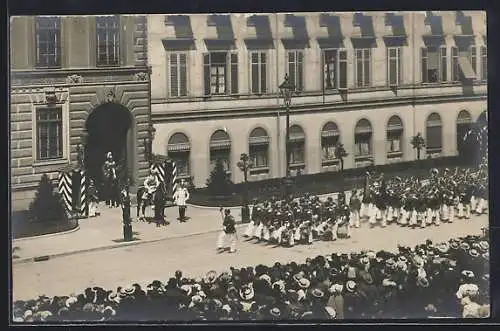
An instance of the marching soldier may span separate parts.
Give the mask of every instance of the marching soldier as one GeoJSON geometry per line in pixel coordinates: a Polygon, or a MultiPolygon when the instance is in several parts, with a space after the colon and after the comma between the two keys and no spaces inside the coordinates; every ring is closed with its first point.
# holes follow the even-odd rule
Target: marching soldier
{"type": "Polygon", "coordinates": [[[220,254],[225,250],[224,245],[229,238],[230,248],[229,253],[234,253],[236,250],[237,234],[235,225],[236,225],[234,218],[230,213],[230,209],[225,210],[221,206],[220,209],[221,217],[224,210],[223,221],[223,231],[220,233],[217,244],[217,250],[220,254]]]}
{"type": "Polygon", "coordinates": [[[352,190],[352,193],[350,199],[349,207],[350,207],[351,214],[350,216],[351,226],[358,228],[360,227],[360,219],[361,201],[360,201],[356,190],[352,190]]]}
{"type": "Polygon", "coordinates": [[[180,184],[177,188],[175,192],[173,197],[175,202],[178,207],[179,213],[179,218],[180,222],[185,222],[186,218],[187,200],[189,200],[190,196],[185,184],[185,180],[182,180],[180,184]]]}

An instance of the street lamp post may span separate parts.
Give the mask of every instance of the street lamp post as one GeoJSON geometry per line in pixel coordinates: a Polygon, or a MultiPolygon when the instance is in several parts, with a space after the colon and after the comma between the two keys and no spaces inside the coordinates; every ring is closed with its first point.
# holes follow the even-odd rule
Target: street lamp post
{"type": "Polygon", "coordinates": [[[242,216],[242,220],[245,224],[250,221],[250,214],[248,205],[249,201],[248,175],[249,170],[253,167],[253,163],[248,154],[244,153],[240,157],[240,161],[238,161],[237,165],[239,169],[243,172],[244,177],[245,189],[244,187],[243,206],[241,212],[242,216]]]}
{"type": "Polygon", "coordinates": [[[279,85],[280,93],[283,98],[286,109],[286,143],[285,147],[286,157],[286,167],[285,190],[285,194],[287,198],[289,197],[291,188],[290,159],[290,152],[289,148],[290,142],[289,132],[290,128],[290,106],[291,102],[292,94],[295,89],[294,83],[290,81],[288,74],[285,74],[284,82],[279,85]]]}

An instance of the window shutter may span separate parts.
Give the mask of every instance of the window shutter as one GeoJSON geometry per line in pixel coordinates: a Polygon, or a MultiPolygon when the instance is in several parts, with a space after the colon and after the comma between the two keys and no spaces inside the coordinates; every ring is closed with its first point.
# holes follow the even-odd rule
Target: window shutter
{"type": "Polygon", "coordinates": [[[209,96],[210,94],[210,54],[204,54],[203,59],[204,57],[204,94],[205,96],[209,96]]]}
{"type": "Polygon", "coordinates": [[[347,90],[347,54],[345,50],[340,50],[339,53],[339,90],[347,90]]]}
{"type": "Polygon", "coordinates": [[[298,52],[297,65],[297,90],[300,91],[304,90],[303,75],[304,74],[303,69],[303,54],[302,52],[298,52]]]}
{"type": "Polygon", "coordinates": [[[326,68],[325,53],[327,51],[323,50],[321,52],[321,67],[322,69],[320,73],[320,77],[322,84],[322,90],[324,94],[326,83],[325,77],[326,79],[325,71],[329,69],[326,68]]]}
{"type": "Polygon", "coordinates": [[[446,48],[442,47],[441,49],[440,47],[441,66],[440,70],[441,74],[441,81],[447,81],[447,55],[446,48]]]}
{"type": "Polygon", "coordinates": [[[427,67],[427,49],[425,48],[421,48],[421,62],[422,80],[424,82],[428,82],[427,67]]]}
{"type": "Polygon", "coordinates": [[[179,96],[178,89],[178,55],[176,54],[170,54],[170,93],[172,97],[176,97],[179,96]]]}
{"type": "Polygon", "coordinates": [[[186,96],[187,94],[187,58],[186,54],[180,54],[179,57],[179,76],[180,74],[179,80],[180,88],[179,93],[180,91],[180,96],[186,96]]]}
{"type": "Polygon", "coordinates": [[[261,81],[260,92],[262,93],[266,93],[267,89],[267,62],[266,53],[261,53],[261,64],[260,77],[261,81]]]}
{"type": "Polygon", "coordinates": [[[231,94],[238,94],[238,58],[237,54],[231,54],[230,59],[231,57],[231,94]]]}

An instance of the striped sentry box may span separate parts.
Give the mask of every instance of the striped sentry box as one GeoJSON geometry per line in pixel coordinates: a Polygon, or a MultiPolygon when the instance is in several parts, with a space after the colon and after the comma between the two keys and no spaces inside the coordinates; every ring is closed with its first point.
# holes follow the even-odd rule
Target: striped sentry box
{"type": "Polygon", "coordinates": [[[177,186],[177,170],[175,162],[172,162],[172,174],[171,178],[172,178],[171,182],[172,186],[172,192],[173,194],[176,190],[177,186]]]}
{"type": "Polygon", "coordinates": [[[80,183],[80,209],[79,211],[80,215],[84,216],[88,216],[88,209],[87,188],[87,178],[86,173],[83,169],[82,171],[80,171],[81,176],[80,183]]]}
{"type": "Polygon", "coordinates": [[[165,166],[161,163],[154,163],[152,167],[153,170],[156,170],[156,176],[158,180],[160,183],[164,183],[165,179],[165,166]]]}
{"type": "Polygon", "coordinates": [[[58,177],[58,189],[59,193],[62,197],[67,211],[72,211],[72,179],[70,173],[64,172],[59,172],[58,177]]]}

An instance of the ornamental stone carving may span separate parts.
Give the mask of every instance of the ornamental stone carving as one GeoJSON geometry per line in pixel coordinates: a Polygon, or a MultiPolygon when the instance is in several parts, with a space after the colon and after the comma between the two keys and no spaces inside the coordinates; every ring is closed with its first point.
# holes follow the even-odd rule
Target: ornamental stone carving
{"type": "Polygon", "coordinates": [[[79,84],[83,83],[83,77],[79,75],[75,74],[74,74],[67,77],[66,82],[69,84],[79,84]]]}
{"type": "Polygon", "coordinates": [[[146,72],[140,72],[135,74],[135,80],[140,81],[147,81],[148,79],[148,73],[146,72]]]}

